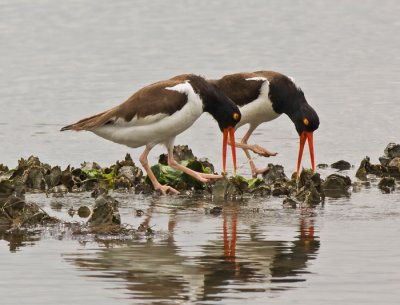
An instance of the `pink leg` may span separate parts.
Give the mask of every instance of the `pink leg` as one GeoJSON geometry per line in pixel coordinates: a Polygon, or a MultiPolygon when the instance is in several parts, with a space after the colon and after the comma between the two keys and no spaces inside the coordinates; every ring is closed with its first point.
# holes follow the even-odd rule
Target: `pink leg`
{"type": "Polygon", "coordinates": [[[152,183],[155,190],[160,190],[163,194],[167,194],[169,192],[175,194],[179,194],[179,191],[169,186],[160,184],[152,171],[148,163],[148,159],[147,158],[150,151],[153,147],[148,145],[142,154],[139,159],[148,176],[152,183]]]}
{"type": "Polygon", "coordinates": [[[259,169],[256,167],[254,162],[249,152],[249,150],[259,155],[266,157],[274,156],[278,154],[276,153],[271,152],[264,148],[258,145],[251,145],[247,144],[247,142],[252,133],[256,128],[258,126],[250,126],[249,130],[247,132],[240,143],[235,143],[235,147],[242,148],[245,153],[250,165],[252,173],[252,177],[256,178],[258,174],[260,174],[264,173],[267,168],[267,167],[259,169]]]}
{"type": "Polygon", "coordinates": [[[207,182],[211,179],[219,179],[223,177],[224,176],[219,175],[200,173],[190,169],[180,164],[174,160],[173,155],[173,145],[168,145],[168,165],[173,168],[177,170],[181,171],[189,175],[202,182],[207,182]]]}

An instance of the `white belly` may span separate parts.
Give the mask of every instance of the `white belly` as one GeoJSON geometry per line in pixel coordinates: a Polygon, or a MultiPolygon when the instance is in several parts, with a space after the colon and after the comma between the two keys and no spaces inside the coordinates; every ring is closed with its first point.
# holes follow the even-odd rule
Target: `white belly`
{"type": "Polygon", "coordinates": [[[261,88],[259,97],[255,100],[246,105],[245,105],[240,108],[241,114],[241,119],[237,127],[238,128],[246,124],[250,124],[256,126],[264,122],[268,122],[282,115],[275,112],[272,106],[272,102],[270,100],[268,96],[269,90],[269,85],[268,81],[265,81],[261,88]]]}
{"type": "Polygon", "coordinates": [[[149,144],[153,145],[167,142],[190,127],[200,116],[203,112],[203,107],[201,99],[193,90],[189,83],[186,87],[182,86],[170,89],[186,93],[188,97],[188,101],[183,108],[171,115],[165,114],[159,114],[142,118],[134,117],[130,122],[126,122],[122,119],[118,119],[112,124],[102,126],[92,131],[97,135],[102,137],[108,140],[134,148],[149,144]]]}

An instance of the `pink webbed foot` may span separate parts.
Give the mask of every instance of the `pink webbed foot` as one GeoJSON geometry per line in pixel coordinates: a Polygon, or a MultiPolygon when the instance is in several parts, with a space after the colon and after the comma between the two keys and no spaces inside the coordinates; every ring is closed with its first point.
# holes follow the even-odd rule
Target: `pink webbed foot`
{"type": "Polygon", "coordinates": [[[275,156],[278,154],[275,152],[271,152],[268,150],[258,145],[254,144],[253,146],[252,144],[252,151],[257,154],[261,156],[268,157],[275,156]]]}
{"type": "Polygon", "coordinates": [[[161,191],[163,195],[170,194],[179,194],[181,193],[177,190],[167,185],[163,185],[159,184],[160,185],[154,186],[155,191],[156,190],[160,190],[161,191]]]}

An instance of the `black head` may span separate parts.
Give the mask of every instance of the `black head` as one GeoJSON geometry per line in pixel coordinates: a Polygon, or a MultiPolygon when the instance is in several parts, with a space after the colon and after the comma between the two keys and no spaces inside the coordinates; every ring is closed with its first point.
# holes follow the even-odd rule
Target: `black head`
{"type": "Polygon", "coordinates": [[[218,123],[220,129],[223,133],[223,172],[226,173],[226,154],[228,139],[229,137],[232,150],[232,156],[234,168],[234,175],[236,175],[236,153],[234,133],[235,129],[234,128],[241,118],[241,114],[238,106],[221,91],[212,84],[208,83],[204,78],[194,75],[190,75],[188,78],[195,92],[199,94],[203,103],[203,110],[211,114],[218,123]]]}
{"type": "Polygon", "coordinates": [[[207,82],[204,78],[194,75],[189,75],[188,78],[194,89],[201,97],[203,103],[203,107],[204,111],[210,113],[217,122],[221,131],[227,128],[231,127],[235,127],[241,118],[241,114],[239,109],[237,105],[220,90],[214,85],[207,82]]]}
{"type": "Polygon", "coordinates": [[[319,123],[319,118],[315,110],[306,102],[300,104],[300,106],[298,110],[290,117],[295,125],[296,130],[300,136],[303,132],[313,132],[318,129],[320,122],[319,123]]]}
{"type": "Polygon", "coordinates": [[[302,90],[294,83],[293,79],[278,73],[270,80],[270,86],[269,97],[272,102],[274,110],[278,113],[286,113],[293,122],[300,138],[300,143],[296,175],[298,175],[301,163],[304,146],[306,141],[308,141],[309,146],[312,169],[315,170],[314,159],[313,133],[319,126],[319,118],[316,112],[308,103],[302,90]]]}

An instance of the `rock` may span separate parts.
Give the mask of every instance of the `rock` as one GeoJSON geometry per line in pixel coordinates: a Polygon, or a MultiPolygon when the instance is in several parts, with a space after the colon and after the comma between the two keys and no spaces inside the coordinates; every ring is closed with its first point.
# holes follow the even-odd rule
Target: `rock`
{"type": "Polygon", "coordinates": [[[0,173],[3,172],[9,172],[9,169],[6,165],[0,164],[0,173]]]}
{"type": "Polygon", "coordinates": [[[289,197],[286,197],[283,201],[283,207],[286,208],[296,208],[299,204],[298,202],[289,197]]]}
{"type": "Polygon", "coordinates": [[[77,211],[72,207],[70,207],[67,212],[69,216],[73,217],[75,215],[77,211]]]}
{"type": "Polygon", "coordinates": [[[382,176],[387,170],[380,164],[372,164],[370,163],[370,159],[367,155],[361,162],[359,167],[356,173],[356,177],[361,180],[365,181],[368,179],[367,174],[372,174],[378,176],[382,176]]]}
{"type": "Polygon", "coordinates": [[[62,184],[60,185],[55,186],[48,190],[50,194],[51,193],[58,194],[63,194],[68,192],[68,190],[66,186],[62,184]]]}
{"type": "MultiPolygon", "coordinates": [[[[174,146],[173,153],[174,159],[178,162],[185,160],[192,160],[196,159],[192,151],[188,146],[189,145],[176,145],[178,146],[174,146]]],[[[167,154],[163,154],[161,155],[160,155],[158,163],[165,165],[168,165],[168,158],[167,154]]]]}
{"type": "Polygon", "coordinates": [[[96,199],[98,197],[103,194],[106,195],[108,194],[108,190],[104,188],[98,188],[94,190],[93,190],[91,194],[91,197],[96,199]]]}
{"type": "Polygon", "coordinates": [[[270,165],[269,163],[267,169],[262,175],[264,180],[267,185],[269,184],[273,184],[278,181],[287,181],[289,180],[287,176],[285,175],[283,166],[279,165],[274,165],[270,163],[270,165]]]}
{"type": "Polygon", "coordinates": [[[50,204],[51,209],[55,211],[59,211],[58,212],[62,210],[63,206],[64,205],[60,202],[56,201],[52,201],[50,204]]]}
{"type": "Polygon", "coordinates": [[[347,176],[342,176],[337,174],[333,174],[329,176],[328,176],[322,186],[323,190],[325,196],[335,198],[349,195],[348,191],[351,185],[351,179],[347,176]]]}
{"type": "Polygon", "coordinates": [[[89,224],[93,226],[104,225],[120,225],[121,223],[120,215],[118,209],[118,201],[108,195],[103,194],[98,196],[95,203],[92,214],[88,221],[89,224]]]}
{"type": "Polygon", "coordinates": [[[143,210],[139,209],[137,209],[136,212],[136,216],[139,217],[143,216],[145,213],[143,210]]]}
{"type": "Polygon", "coordinates": [[[130,154],[126,154],[125,159],[122,161],[117,161],[115,165],[112,166],[113,169],[116,177],[123,176],[124,176],[130,180],[132,185],[135,185],[142,182],[143,176],[143,172],[140,168],[136,166],[131,157],[130,154]]]}
{"type": "Polygon", "coordinates": [[[101,171],[102,169],[100,165],[98,163],[94,162],[88,162],[86,161],[81,164],[81,170],[84,171],[93,170],[97,171],[101,171]]]}
{"type": "Polygon", "coordinates": [[[211,208],[209,212],[211,214],[217,216],[221,214],[223,210],[223,208],[219,206],[214,206],[216,207],[211,208]]]}
{"type": "Polygon", "coordinates": [[[400,170],[400,157],[396,157],[394,158],[389,162],[388,166],[395,167],[399,168],[400,170]]]}
{"type": "Polygon", "coordinates": [[[138,171],[138,168],[133,166],[125,166],[127,165],[120,167],[117,173],[116,172],[117,177],[124,177],[128,179],[130,181],[131,185],[134,185],[138,171]]]}
{"type": "Polygon", "coordinates": [[[84,218],[86,218],[90,216],[91,212],[91,210],[86,206],[83,206],[79,207],[79,208],[77,212],[79,217],[84,218]]]}
{"type": "Polygon", "coordinates": [[[271,191],[272,196],[278,197],[279,196],[286,196],[290,194],[291,193],[291,189],[289,185],[286,182],[282,181],[278,181],[273,184],[272,193],[271,191]]]}
{"type": "Polygon", "coordinates": [[[58,222],[60,221],[55,218],[51,217],[45,212],[35,203],[27,203],[21,198],[14,196],[10,196],[5,203],[0,205],[0,217],[2,224],[5,218],[7,221],[7,225],[16,227],[21,226],[32,226],[42,224],[46,224],[58,222]]]}
{"type": "Polygon", "coordinates": [[[259,185],[251,189],[250,192],[253,196],[265,197],[271,195],[272,191],[271,192],[271,187],[264,184],[260,185],[259,185]]]}
{"type": "Polygon", "coordinates": [[[387,167],[388,174],[392,177],[399,178],[400,178],[400,157],[394,157],[389,163],[387,167]]]}
{"type": "Polygon", "coordinates": [[[320,203],[322,199],[321,193],[319,192],[318,191],[314,184],[311,184],[309,189],[305,193],[304,203],[308,204],[309,205],[316,205],[320,203]]]}
{"type": "Polygon", "coordinates": [[[389,143],[385,149],[384,152],[385,156],[389,158],[390,159],[397,158],[395,157],[400,157],[400,145],[398,144],[393,143],[389,143]]]}
{"type": "Polygon", "coordinates": [[[44,177],[44,169],[40,166],[32,166],[25,171],[23,175],[23,181],[26,187],[33,190],[39,190],[44,191],[46,187],[46,183],[44,177]]]}
{"type": "Polygon", "coordinates": [[[22,176],[26,170],[33,166],[40,167],[41,165],[41,163],[38,157],[32,155],[26,160],[22,158],[19,161],[18,159],[18,164],[14,171],[14,174],[12,178],[16,177],[17,176],[22,176]]]}
{"type": "Polygon", "coordinates": [[[395,179],[391,177],[383,177],[378,184],[378,188],[380,188],[383,192],[388,193],[392,192],[395,188],[395,183],[396,185],[395,179]]]}
{"type": "Polygon", "coordinates": [[[321,169],[325,169],[329,167],[329,165],[324,163],[320,164],[319,165],[318,163],[317,168],[321,169]]]}
{"type": "Polygon", "coordinates": [[[70,170],[70,169],[69,165],[64,171],[62,171],[61,177],[60,179],[62,184],[69,190],[71,190],[75,183],[73,179],[73,176],[70,170]]]}
{"type": "Polygon", "coordinates": [[[222,200],[239,198],[242,197],[243,192],[240,188],[241,184],[243,187],[243,184],[239,181],[235,180],[235,178],[227,179],[229,178],[224,178],[216,181],[214,185],[212,187],[212,197],[213,201],[217,201],[222,200]]]}
{"type": "Polygon", "coordinates": [[[119,176],[121,177],[116,177],[114,180],[114,189],[129,189],[133,186],[132,181],[124,176],[119,176]]]}
{"type": "Polygon", "coordinates": [[[298,186],[299,188],[295,195],[296,199],[300,200],[302,202],[310,205],[314,205],[319,204],[323,200],[324,196],[322,189],[323,180],[320,177],[320,173],[312,173],[312,171],[304,171],[304,169],[300,175],[298,186]]]}
{"type": "Polygon", "coordinates": [[[60,167],[58,166],[54,166],[56,167],[53,167],[46,173],[44,178],[47,185],[47,189],[48,187],[49,189],[57,186],[61,184],[61,180],[62,172],[60,167]]]}
{"type": "Polygon", "coordinates": [[[71,172],[72,176],[72,180],[74,184],[75,185],[79,187],[83,186],[81,185],[88,182],[87,180],[90,179],[86,173],[80,168],[75,168],[74,170],[73,168],[71,172]]]}
{"type": "Polygon", "coordinates": [[[4,180],[0,181],[0,200],[6,198],[7,198],[12,194],[14,193],[15,189],[15,185],[9,180],[4,180]]]}
{"type": "Polygon", "coordinates": [[[141,183],[137,185],[136,184],[135,190],[135,194],[141,194],[148,195],[152,194],[154,190],[153,189],[152,185],[151,185],[148,183],[141,183]]]}
{"type": "Polygon", "coordinates": [[[352,192],[354,193],[359,192],[364,188],[370,188],[371,186],[371,182],[369,181],[361,181],[357,180],[359,181],[354,181],[352,184],[352,192]]]}
{"type": "MultiPolygon", "coordinates": [[[[298,189],[299,188],[301,188],[305,186],[310,183],[311,178],[313,175],[314,174],[312,170],[310,169],[303,169],[300,173],[299,178],[297,182],[298,189]]],[[[294,179],[296,179],[295,176],[291,178],[294,179]]]]}
{"type": "Polygon", "coordinates": [[[359,167],[355,175],[357,178],[363,181],[365,181],[367,180],[367,176],[368,172],[367,167],[368,167],[370,163],[369,162],[369,157],[365,157],[361,162],[359,167]]]}
{"type": "Polygon", "coordinates": [[[331,168],[333,168],[341,170],[347,170],[351,168],[351,164],[349,162],[342,160],[336,162],[332,164],[331,163],[331,168]]]}
{"type": "Polygon", "coordinates": [[[195,157],[192,151],[188,146],[189,145],[176,145],[178,146],[174,146],[173,152],[174,158],[177,161],[190,160],[195,159],[195,157]]]}
{"type": "Polygon", "coordinates": [[[387,167],[391,159],[389,157],[383,156],[381,157],[379,157],[380,164],[384,167],[387,167]]]}
{"type": "Polygon", "coordinates": [[[313,174],[310,179],[312,181],[313,185],[319,193],[323,193],[323,189],[322,186],[324,182],[321,178],[319,173],[313,173],[313,174]]]}
{"type": "Polygon", "coordinates": [[[210,173],[215,173],[215,169],[213,164],[206,158],[199,158],[198,161],[200,162],[204,169],[210,173]]]}

